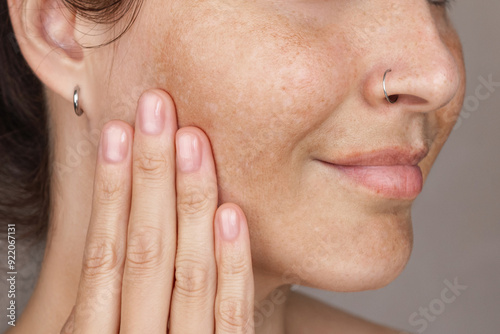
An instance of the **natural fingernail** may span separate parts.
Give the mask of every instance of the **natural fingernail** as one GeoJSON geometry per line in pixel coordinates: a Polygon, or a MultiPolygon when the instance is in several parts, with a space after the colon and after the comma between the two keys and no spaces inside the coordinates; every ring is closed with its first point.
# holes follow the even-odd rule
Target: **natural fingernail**
{"type": "Polygon", "coordinates": [[[127,132],[122,128],[116,125],[111,125],[106,128],[103,135],[102,142],[102,149],[103,155],[106,161],[111,163],[115,163],[122,162],[126,158],[128,151],[129,147],[128,138],[127,132]]]}
{"type": "Polygon", "coordinates": [[[153,93],[144,93],[140,100],[139,105],[139,120],[141,131],[146,134],[155,135],[160,134],[163,130],[165,122],[165,114],[164,105],[160,97],[153,93]]]}
{"type": "Polygon", "coordinates": [[[196,171],[200,168],[201,164],[201,151],[200,142],[197,135],[187,132],[183,132],[185,133],[181,133],[176,141],[177,145],[177,162],[181,171],[184,172],[192,172],[196,171]]]}
{"type": "Polygon", "coordinates": [[[237,214],[235,210],[231,208],[225,208],[220,214],[220,225],[223,239],[227,241],[231,241],[237,238],[239,231],[239,224],[237,214]]]}

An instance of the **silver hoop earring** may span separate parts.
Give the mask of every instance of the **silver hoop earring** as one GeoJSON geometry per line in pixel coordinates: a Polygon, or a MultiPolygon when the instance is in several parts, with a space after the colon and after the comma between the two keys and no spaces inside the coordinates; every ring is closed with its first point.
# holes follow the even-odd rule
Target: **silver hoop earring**
{"type": "Polygon", "coordinates": [[[75,114],[80,117],[83,113],[83,109],[81,109],[79,101],[79,97],[80,87],[77,85],[74,90],[73,101],[75,114]]]}
{"type": "Polygon", "coordinates": [[[390,103],[393,104],[398,100],[398,95],[393,95],[395,96],[391,99],[387,93],[386,88],[386,77],[387,73],[392,71],[393,70],[389,69],[384,73],[383,82],[383,88],[386,100],[390,103]]]}

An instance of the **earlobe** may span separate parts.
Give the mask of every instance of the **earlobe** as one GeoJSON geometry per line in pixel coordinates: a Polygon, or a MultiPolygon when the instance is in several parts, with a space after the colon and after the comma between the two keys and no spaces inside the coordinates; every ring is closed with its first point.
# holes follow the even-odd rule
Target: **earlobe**
{"type": "Polygon", "coordinates": [[[72,90],[76,83],[84,84],[83,69],[83,49],[75,40],[75,17],[64,5],[61,0],[8,0],[10,16],[16,38],[23,56],[35,74],[45,86],[72,103],[72,90]]]}

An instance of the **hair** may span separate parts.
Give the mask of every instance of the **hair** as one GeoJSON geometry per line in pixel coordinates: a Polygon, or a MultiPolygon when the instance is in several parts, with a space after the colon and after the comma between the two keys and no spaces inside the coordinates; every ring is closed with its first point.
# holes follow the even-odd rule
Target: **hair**
{"type": "MultiPolygon", "coordinates": [[[[51,152],[47,110],[44,94],[44,86],[30,68],[21,53],[12,26],[6,0],[1,0],[0,5],[0,39],[2,46],[0,53],[0,216],[0,235],[7,235],[8,224],[15,224],[16,238],[26,240],[30,245],[46,239],[49,226],[50,206],[51,152]]],[[[115,24],[131,13],[130,20],[116,37],[104,44],[92,47],[98,47],[112,43],[122,36],[131,27],[137,16],[143,0],[61,0],[65,7],[75,16],[97,24],[115,24]]]]}

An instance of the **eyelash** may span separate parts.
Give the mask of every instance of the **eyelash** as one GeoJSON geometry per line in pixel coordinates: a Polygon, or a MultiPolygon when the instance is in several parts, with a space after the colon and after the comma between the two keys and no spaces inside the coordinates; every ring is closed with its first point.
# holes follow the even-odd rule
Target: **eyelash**
{"type": "Polygon", "coordinates": [[[440,7],[445,7],[449,8],[454,0],[429,0],[429,3],[432,5],[440,7]]]}

